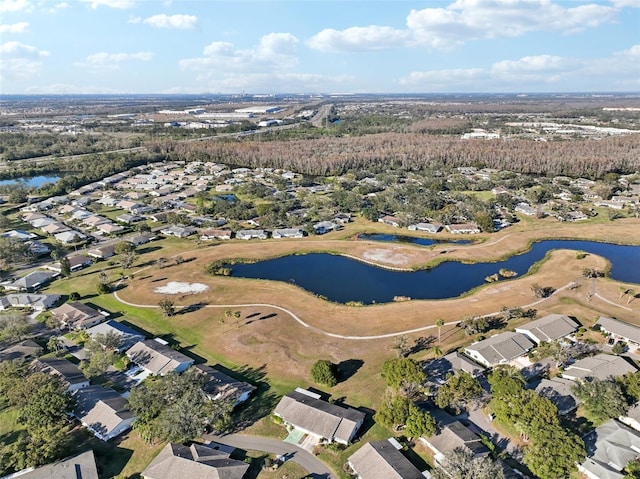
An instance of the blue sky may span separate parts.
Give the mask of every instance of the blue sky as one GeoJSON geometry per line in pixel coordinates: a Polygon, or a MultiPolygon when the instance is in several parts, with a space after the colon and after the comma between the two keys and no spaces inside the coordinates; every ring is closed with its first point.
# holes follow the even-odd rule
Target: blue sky
{"type": "Polygon", "coordinates": [[[421,2],[405,0],[293,0],[289,1],[255,0],[0,0],[0,94],[44,93],[316,93],[569,92],[640,92],[640,0],[581,1],[537,0],[450,0],[421,2]]]}

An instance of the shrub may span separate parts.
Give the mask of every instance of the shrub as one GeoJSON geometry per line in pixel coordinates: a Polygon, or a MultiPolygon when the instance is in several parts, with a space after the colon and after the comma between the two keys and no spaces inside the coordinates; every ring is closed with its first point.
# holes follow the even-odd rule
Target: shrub
{"type": "Polygon", "coordinates": [[[319,360],[312,366],[311,373],[311,377],[314,382],[325,385],[331,387],[337,384],[337,369],[336,365],[327,360],[319,360]]]}

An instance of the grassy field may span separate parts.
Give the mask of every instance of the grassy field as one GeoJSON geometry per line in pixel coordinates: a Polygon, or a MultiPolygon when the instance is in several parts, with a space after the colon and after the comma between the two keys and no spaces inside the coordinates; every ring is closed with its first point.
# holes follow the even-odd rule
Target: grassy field
{"type": "MultiPolygon", "coordinates": [[[[540,316],[550,313],[571,314],[588,327],[602,314],[640,324],[640,299],[627,303],[626,298],[619,299],[620,283],[607,279],[598,279],[597,290],[602,299],[590,296],[591,282],[581,276],[585,267],[604,269],[608,263],[594,254],[578,260],[574,251],[555,251],[531,275],[483,286],[466,297],[434,301],[409,301],[358,307],[353,307],[327,302],[292,285],[277,282],[210,276],[204,270],[214,260],[232,258],[263,258],[313,251],[329,251],[365,259],[374,249],[380,258],[389,258],[391,265],[409,269],[435,263],[442,258],[470,261],[495,260],[528,248],[532,241],[545,238],[579,238],[637,244],[640,221],[630,219],[604,224],[566,224],[546,220],[524,221],[500,233],[477,236],[478,243],[471,245],[439,245],[429,248],[410,245],[351,240],[360,232],[412,233],[360,219],[341,231],[302,240],[249,242],[235,241],[207,244],[173,238],[151,243],[130,271],[122,271],[115,262],[101,262],[66,279],[54,282],[46,291],[67,294],[78,291],[84,301],[109,311],[115,318],[176,343],[198,360],[221,365],[258,386],[258,396],[239,412],[240,419],[252,425],[245,432],[280,438],[282,431],[267,418],[280,396],[298,386],[314,386],[308,372],[317,359],[328,359],[340,366],[340,382],[326,392],[352,406],[376,410],[386,388],[380,374],[383,361],[394,356],[392,336],[369,339],[348,339],[328,335],[366,336],[403,333],[413,348],[411,358],[426,359],[433,357],[433,346],[438,344],[435,323],[439,317],[452,324],[443,326],[440,346],[444,353],[472,341],[452,323],[470,315],[494,312],[502,308],[529,305],[535,301],[530,289],[533,282],[558,289],[573,281],[580,285],[576,290],[564,290],[533,306],[540,316]],[[165,296],[154,292],[156,287],[169,281],[197,282],[208,285],[210,289],[204,293],[171,297],[178,306],[186,306],[173,317],[164,317],[156,305],[165,296]],[[112,294],[96,295],[97,273],[103,269],[115,283],[124,275],[130,277],[119,286],[118,295],[122,300],[145,307],[126,305],[112,294]],[[188,261],[159,268],[154,261],[160,257],[170,258],[178,254],[188,261]],[[288,312],[267,305],[275,305],[293,312],[309,326],[299,324],[288,312]],[[239,318],[225,316],[227,310],[240,312],[239,318]],[[431,327],[412,333],[402,331],[431,327]]],[[[123,477],[133,477],[145,467],[159,449],[142,443],[134,431],[113,447],[114,457],[128,458],[116,473],[123,477]]],[[[338,473],[358,444],[341,451],[323,451],[320,457],[338,473]]],[[[388,437],[388,431],[372,423],[362,441],[388,437]]]]}

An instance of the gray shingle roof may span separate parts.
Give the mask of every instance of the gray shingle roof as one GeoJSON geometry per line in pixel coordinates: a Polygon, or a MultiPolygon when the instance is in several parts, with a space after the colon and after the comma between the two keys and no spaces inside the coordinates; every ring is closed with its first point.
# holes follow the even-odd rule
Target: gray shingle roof
{"type": "Polygon", "coordinates": [[[516,331],[526,334],[537,342],[545,341],[550,342],[564,337],[575,331],[580,326],[577,322],[566,315],[554,314],[550,314],[525,325],[517,327],[516,331]]]}
{"type": "Polygon", "coordinates": [[[424,477],[418,469],[398,450],[387,440],[368,442],[363,446],[350,457],[349,461],[353,469],[358,473],[358,477],[362,479],[424,479],[424,477]]]}
{"type": "Polygon", "coordinates": [[[51,357],[49,358],[41,358],[33,361],[32,365],[36,370],[52,374],[56,374],[71,386],[88,381],[80,369],[76,365],[64,358],[51,357]]]}
{"type": "Polygon", "coordinates": [[[140,341],[133,345],[126,353],[133,362],[154,374],[162,375],[173,371],[182,364],[186,363],[193,364],[194,360],[168,346],[162,344],[152,339],[140,341]]]}
{"type": "Polygon", "coordinates": [[[168,443],[158,455],[141,474],[144,479],[174,479],[178,478],[193,479],[241,479],[249,467],[249,464],[229,458],[228,454],[205,446],[196,444],[190,446],[168,443]]]}
{"type": "Polygon", "coordinates": [[[99,479],[93,451],[90,450],[69,458],[64,459],[48,465],[40,467],[32,471],[19,474],[20,479],[99,479]]]}
{"type": "Polygon", "coordinates": [[[563,373],[563,377],[571,379],[578,379],[595,378],[604,380],[613,377],[621,376],[627,373],[635,373],[638,369],[622,357],[608,354],[598,354],[591,357],[587,357],[577,361],[568,367],[563,373]]]}
{"type": "Polygon", "coordinates": [[[294,391],[284,396],[274,410],[274,414],[282,417],[284,421],[288,423],[330,440],[337,440],[345,442],[349,442],[364,420],[365,414],[352,408],[347,408],[294,391]]]}
{"type": "Polygon", "coordinates": [[[458,448],[462,448],[467,450],[477,457],[482,457],[489,454],[488,448],[481,443],[481,438],[457,420],[456,420],[444,425],[443,425],[438,433],[425,439],[430,445],[443,455],[451,452],[458,448]]]}
{"type": "Polygon", "coordinates": [[[253,392],[256,387],[246,382],[235,379],[229,376],[221,371],[210,366],[203,365],[199,365],[195,367],[207,376],[208,380],[202,387],[203,391],[215,399],[230,400],[235,404],[238,399],[244,394],[253,392]]]}
{"type": "Polygon", "coordinates": [[[74,411],[75,416],[84,424],[102,436],[107,437],[118,427],[124,422],[129,420],[134,417],[133,413],[129,410],[128,401],[123,397],[113,390],[98,385],[94,385],[77,391],[75,395],[77,402],[77,406],[74,411]]]}
{"type": "Polygon", "coordinates": [[[585,442],[589,456],[587,460],[582,463],[581,467],[603,479],[618,479],[624,476],[619,472],[626,466],[628,462],[640,456],[640,434],[632,429],[615,420],[611,419],[598,427],[589,435],[585,437],[585,442]]]}
{"type": "Polygon", "coordinates": [[[613,318],[601,316],[596,323],[598,325],[604,330],[616,335],[640,344],[640,328],[636,326],[613,318]]]}
{"type": "Polygon", "coordinates": [[[521,333],[509,332],[505,332],[493,336],[468,346],[464,351],[472,352],[476,352],[487,361],[487,363],[493,365],[512,360],[524,354],[529,350],[534,347],[534,343],[528,338],[521,333]]]}
{"type": "Polygon", "coordinates": [[[534,390],[542,396],[548,398],[558,409],[558,410],[562,415],[576,408],[579,401],[576,396],[572,393],[571,388],[574,383],[567,379],[556,377],[557,378],[546,379],[542,379],[538,386],[534,390]]]}

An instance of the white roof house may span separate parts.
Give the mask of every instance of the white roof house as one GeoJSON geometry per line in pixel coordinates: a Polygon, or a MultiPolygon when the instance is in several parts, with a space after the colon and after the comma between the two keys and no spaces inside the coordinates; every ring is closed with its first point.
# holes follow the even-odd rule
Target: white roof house
{"type": "Polygon", "coordinates": [[[516,328],[515,331],[525,335],[538,344],[542,342],[550,342],[558,340],[571,334],[577,330],[579,326],[577,322],[568,316],[557,314],[550,314],[539,319],[516,328]]]}
{"type": "Polygon", "coordinates": [[[113,390],[97,385],[93,385],[77,391],[74,396],[78,403],[73,413],[81,422],[88,429],[97,437],[103,441],[107,441],[123,433],[132,427],[135,417],[129,409],[127,400],[113,390]]]}
{"type": "Polygon", "coordinates": [[[596,323],[602,331],[611,334],[616,339],[623,340],[629,343],[632,343],[636,345],[640,345],[640,327],[609,317],[601,316],[596,323]]]}
{"type": "Polygon", "coordinates": [[[397,447],[401,445],[395,440],[370,441],[349,457],[348,461],[351,468],[360,479],[424,479],[424,477],[418,468],[413,464],[409,460],[397,447]]]}
{"type": "Polygon", "coordinates": [[[481,364],[490,367],[508,363],[513,360],[524,355],[536,345],[528,337],[521,333],[513,332],[504,332],[472,344],[464,349],[465,354],[481,364]]]}
{"type": "Polygon", "coordinates": [[[181,373],[194,363],[193,359],[154,339],[139,341],[126,351],[126,354],[134,363],[143,368],[151,374],[160,375],[164,375],[172,372],[181,373]]]}
{"type": "Polygon", "coordinates": [[[640,457],[640,433],[615,420],[611,419],[598,427],[584,439],[588,455],[587,459],[577,467],[588,479],[622,479],[625,475],[623,470],[629,462],[640,457]]]}
{"type": "Polygon", "coordinates": [[[274,411],[274,415],[281,417],[286,424],[318,438],[324,438],[331,442],[347,444],[351,441],[365,420],[365,414],[352,408],[345,407],[322,400],[319,396],[303,389],[296,389],[295,391],[285,395],[279,402],[274,411]]]}

